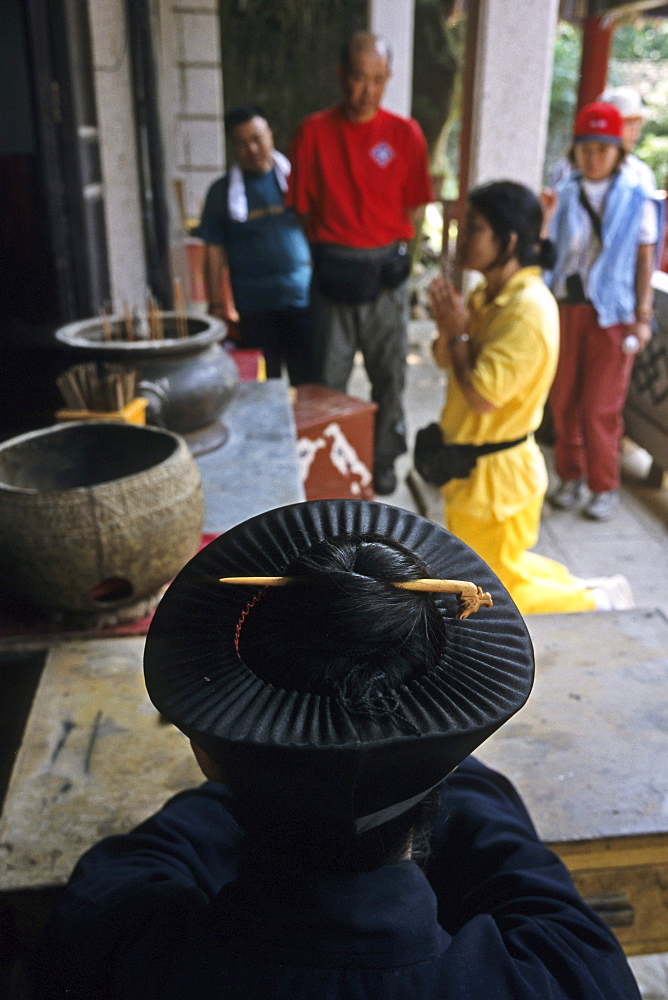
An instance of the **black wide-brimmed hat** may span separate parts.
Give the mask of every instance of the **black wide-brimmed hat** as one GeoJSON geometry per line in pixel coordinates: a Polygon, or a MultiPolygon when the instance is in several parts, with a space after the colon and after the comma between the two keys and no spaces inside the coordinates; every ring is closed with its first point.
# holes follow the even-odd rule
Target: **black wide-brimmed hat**
{"type": "Polygon", "coordinates": [[[223,764],[238,792],[247,788],[257,800],[294,813],[307,813],[320,821],[350,824],[361,833],[412,807],[527,701],[533,681],[534,666],[532,645],[522,617],[499,579],[469,547],[435,523],[396,507],[358,500],[324,500],[297,504],[269,511],[230,529],[198,553],[177,576],[159,604],[147,636],[144,663],[148,693],[161,714],[223,764]],[[470,581],[492,596],[493,605],[461,619],[457,596],[435,592],[433,598],[443,620],[445,639],[442,653],[432,669],[401,684],[393,694],[401,712],[360,715],[336,697],[275,687],[243,662],[239,652],[238,632],[260,585],[219,583],[225,577],[273,577],[282,575],[295,559],[321,541],[388,539],[414,552],[426,566],[431,578],[470,581]]]}

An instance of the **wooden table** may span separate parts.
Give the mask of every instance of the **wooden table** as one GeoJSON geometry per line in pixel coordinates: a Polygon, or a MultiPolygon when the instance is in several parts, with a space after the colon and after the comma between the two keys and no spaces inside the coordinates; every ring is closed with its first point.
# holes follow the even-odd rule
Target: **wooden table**
{"type": "MultiPolygon", "coordinates": [[[[668,623],[659,611],[638,611],[531,617],[529,623],[537,654],[537,683],[527,706],[481,748],[479,757],[509,775],[523,794],[542,837],[553,844],[572,871],[583,894],[596,897],[629,954],[668,950],[668,623]]],[[[45,666],[13,773],[0,826],[0,890],[6,892],[63,885],[81,852],[102,836],[129,829],[159,807],[171,794],[201,780],[184,736],[161,721],[145,695],[141,670],[142,637],[53,643],[47,650],[45,666]]]]}

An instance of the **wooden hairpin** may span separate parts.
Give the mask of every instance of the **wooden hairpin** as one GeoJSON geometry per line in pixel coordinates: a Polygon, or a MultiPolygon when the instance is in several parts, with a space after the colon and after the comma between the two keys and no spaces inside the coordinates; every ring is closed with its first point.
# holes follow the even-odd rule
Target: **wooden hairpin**
{"type": "MultiPolygon", "coordinates": [[[[449,593],[457,596],[459,605],[456,617],[463,620],[483,607],[493,607],[493,601],[491,595],[472,582],[453,580],[431,579],[417,579],[404,581],[380,581],[389,583],[396,588],[414,591],[426,592],[449,593]]],[[[219,578],[218,582],[226,584],[262,587],[280,587],[301,581],[301,577],[278,576],[270,577],[257,576],[249,577],[231,577],[219,578]]]]}

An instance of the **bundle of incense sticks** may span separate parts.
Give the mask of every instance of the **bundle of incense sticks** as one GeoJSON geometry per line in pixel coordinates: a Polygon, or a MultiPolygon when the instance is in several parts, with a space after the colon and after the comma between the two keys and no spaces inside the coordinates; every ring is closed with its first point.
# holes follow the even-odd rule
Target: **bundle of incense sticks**
{"type": "Polygon", "coordinates": [[[106,364],[99,366],[94,362],[76,364],[57,378],[57,385],[66,404],[70,409],[98,412],[113,412],[121,409],[135,398],[137,386],[137,370],[127,369],[120,365],[106,364]]]}
{"type": "MultiPolygon", "coordinates": [[[[112,316],[108,304],[105,304],[102,314],[103,338],[104,342],[119,341],[131,342],[137,339],[146,338],[146,330],[150,340],[165,340],[164,314],[152,293],[148,293],[146,300],[145,324],[143,316],[138,323],[139,317],[134,316],[127,302],[123,303],[122,316],[112,316]]],[[[188,337],[188,321],[185,297],[181,280],[177,277],[173,284],[174,309],[176,322],[176,335],[180,338],[188,337]]]]}

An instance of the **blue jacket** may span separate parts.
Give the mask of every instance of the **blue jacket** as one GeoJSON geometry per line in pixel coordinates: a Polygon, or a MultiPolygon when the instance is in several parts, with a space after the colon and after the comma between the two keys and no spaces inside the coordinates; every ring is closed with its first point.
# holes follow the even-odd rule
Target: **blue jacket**
{"type": "Polygon", "coordinates": [[[640,1000],[634,979],[613,933],[582,901],[561,861],[539,841],[519,796],[507,780],[469,757],[445,783],[433,837],[433,853],[425,874],[410,861],[367,872],[310,876],[287,882],[272,878],[262,882],[237,868],[242,834],[228,809],[229,794],[223,785],[208,784],[173,798],[162,810],[131,833],[102,841],[83,856],[42,940],[36,971],[36,997],[54,1000],[320,1000],[583,1000],[640,1000]]]}
{"type": "MultiPolygon", "coordinates": [[[[635,279],[639,234],[643,204],[648,195],[641,186],[630,183],[624,172],[620,171],[616,175],[607,194],[602,222],[602,248],[590,271],[588,293],[598,317],[599,325],[604,328],[621,323],[631,323],[635,317],[635,279]]],[[[551,225],[550,236],[556,246],[557,258],[554,270],[544,277],[551,290],[559,279],[563,277],[567,251],[578,225],[580,173],[573,173],[558,188],[559,204],[551,225]]]]}

